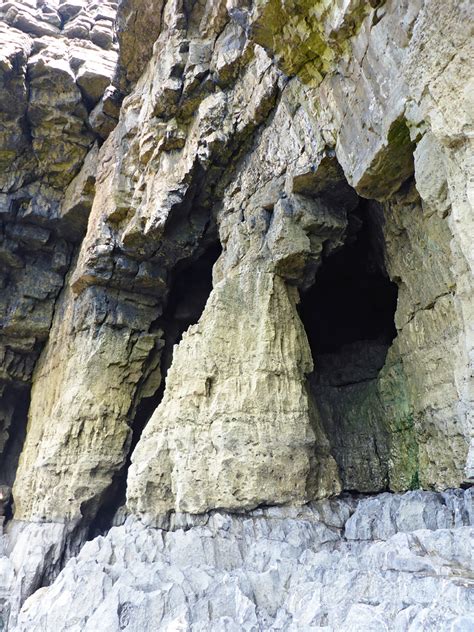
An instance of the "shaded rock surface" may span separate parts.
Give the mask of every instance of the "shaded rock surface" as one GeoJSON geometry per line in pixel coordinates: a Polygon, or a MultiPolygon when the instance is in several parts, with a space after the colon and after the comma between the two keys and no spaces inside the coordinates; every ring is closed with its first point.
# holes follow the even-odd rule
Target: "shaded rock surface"
{"type": "Polygon", "coordinates": [[[33,368],[49,333],[57,299],[74,255],[75,246],[84,234],[94,191],[97,156],[96,134],[90,128],[87,116],[92,105],[99,100],[114,76],[117,54],[113,44],[115,3],[95,3],[78,0],[72,3],[1,2],[0,7],[0,325],[0,447],[4,452],[0,470],[1,481],[11,487],[25,429],[33,368]],[[111,46],[99,46],[87,37],[71,36],[67,29],[72,20],[87,17],[92,27],[105,10],[109,15],[106,24],[111,46]]]}

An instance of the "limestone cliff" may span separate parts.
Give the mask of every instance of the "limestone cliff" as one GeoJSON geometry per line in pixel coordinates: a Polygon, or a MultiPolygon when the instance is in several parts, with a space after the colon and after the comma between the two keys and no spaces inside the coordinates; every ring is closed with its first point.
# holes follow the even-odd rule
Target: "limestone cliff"
{"type": "MultiPolygon", "coordinates": [[[[467,1],[201,0],[30,0],[0,3],[0,267],[0,507],[5,516],[0,565],[0,619],[13,630],[31,630],[266,629],[470,629],[474,616],[467,586],[473,579],[467,543],[473,514],[470,486],[474,481],[473,301],[474,227],[470,175],[473,165],[472,5],[467,1]],[[454,596],[457,576],[462,579],[452,611],[416,599],[425,574],[442,574],[454,596]],[[330,607],[330,585],[350,585],[340,613],[330,607]],[[405,598],[397,584],[401,572],[411,573],[405,598]],[[143,568],[127,548],[152,556],[143,568]],[[405,562],[382,561],[391,546],[405,562]],[[187,547],[202,547],[203,553],[185,561],[187,547]],[[349,568],[374,582],[350,580],[349,568]],[[218,591],[221,580],[234,586],[229,593],[218,591]],[[145,576],[157,602],[148,600],[145,576]],[[98,589],[101,604],[89,598],[98,589]],[[372,501],[360,494],[382,494],[372,501]]],[[[425,594],[444,589],[432,581],[425,594]]]]}

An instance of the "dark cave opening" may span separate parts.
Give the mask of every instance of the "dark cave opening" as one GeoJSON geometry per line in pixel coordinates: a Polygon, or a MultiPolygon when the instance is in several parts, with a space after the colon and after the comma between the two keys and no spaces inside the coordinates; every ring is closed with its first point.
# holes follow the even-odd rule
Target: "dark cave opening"
{"type": "Polygon", "coordinates": [[[377,340],[388,347],[396,336],[394,317],[397,304],[398,289],[395,283],[391,282],[385,269],[383,257],[383,239],[370,208],[363,201],[349,217],[348,237],[344,246],[324,259],[312,286],[303,294],[299,312],[305,328],[314,358],[321,354],[336,353],[344,346],[359,341],[377,340]]]}
{"type": "Polygon", "coordinates": [[[299,313],[307,334],[314,362],[314,370],[308,379],[309,390],[338,466],[344,490],[370,493],[387,489],[389,484],[388,458],[390,441],[385,410],[378,394],[378,375],[385,362],[388,350],[396,335],[394,317],[397,305],[398,288],[389,278],[384,264],[383,214],[378,204],[360,200],[358,207],[350,214],[346,241],[342,247],[324,258],[311,287],[301,295],[299,313]]]}
{"type": "Polygon", "coordinates": [[[163,314],[152,324],[152,331],[162,330],[164,343],[160,351],[160,367],[161,379],[153,396],[141,398],[132,414],[132,437],[125,465],[115,477],[105,496],[95,517],[89,527],[88,540],[104,533],[110,528],[117,510],[125,504],[127,472],[131,461],[131,456],[148,422],[161,401],[164,393],[166,376],[172,362],[174,346],[179,343],[185,331],[199,320],[212,290],[212,270],[223,249],[218,241],[214,240],[203,246],[197,256],[179,263],[173,271],[169,282],[170,290],[163,314]]]}
{"type": "Polygon", "coordinates": [[[2,394],[2,399],[0,407],[0,427],[8,428],[8,438],[4,446],[0,461],[0,485],[2,496],[0,500],[0,518],[2,514],[7,522],[13,517],[13,497],[11,493],[21,453],[26,436],[27,425],[30,400],[30,387],[26,385],[7,386],[2,394]]]}
{"type": "Polygon", "coordinates": [[[166,376],[172,362],[174,345],[179,343],[184,332],[193,324],[197,323],[203,311],[208,298],[212,290],[212,268],[222,252],[222,248],[219,242],[212,242],[195,260],[183,262],[174,269],[170,283],[171,287],[166,306],[161,317],[153,325],[154,330],[159,329],[163,330],[164,345],[161,351],[160,364],[161,382],[155,393],[150,397],[142,398],[137,407],[134,418],[132,439],[130,451],[131,455],[148,421],[161,401],[164,392],[166,376]]]}

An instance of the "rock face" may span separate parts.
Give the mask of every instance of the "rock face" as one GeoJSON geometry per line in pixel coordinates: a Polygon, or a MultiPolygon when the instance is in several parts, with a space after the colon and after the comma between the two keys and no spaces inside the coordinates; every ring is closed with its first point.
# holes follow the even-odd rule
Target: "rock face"
{"type": "Polygon", "coordinates": [[[278,508],[255,510],[245,515],[213,513],[192,527],[169,532],[146,527],[130,518],[124,526],[112,528],[107,536],[88,542],[77,557],[70,561],[50,589],[41,589],[26,601],[15,630],[33,632],[52,630],[114,631],[189,630],[308,630],[315,629],[344,630],[470,630],[474,623],[472,584],[472,527],[467,526],[469,506],[472,514],[472,495],[411,492],[402,496],[383,494],[375,499],[322,501],[298,509],[278,508]]]}
{"type": "MultiPolygon", "coordinates": [[[[29,388],[35,363],[50,331],[55,305],[78,243],[84,234],[94,191],[97,156],[96,136],[88,124],[88,113],[113,78],[117,56],[112,46],[97,46],[87,38],[68,35],[71,9],[76,17],[88,15],[87,2],[63,3],[58,7],[46,2],[37,7],[35,2],[3,2],[0,6],[1,59],[0,82],[1,87],[0,106],[0,219],[1,225],[0,266],[0,356],[2,360],[0,374],[0,448],[5,450],[0,468],[3,482],[12,483],[29,403],[29,388]]],[[[109,36],[113,37],[113,20],[108,27],[109,36]]],[[[95,20],[93,11],[90,16],[91,26],[95,20]]]]}
{"type": "MultiPolygon", "coordinates": [[[[469,2],[401,1],[339,3],[268,0],[154,1],[30,0],[0,4],[0,325],[0,513],[8,519],[0,575],[0,615],[13,626],[22,602],[38,588],[18,620],[20,629],[97,629],[96,618],[111,629],[143,629],[137,604],[148,603],[145,589],[134,587],[138,561],[127,561],[125,552],[143,538],[161,542],[160,556],[148,562],[169,565],[171,576],[152,575],[150,591],[162,591],[169,580],[178,592],[146,615],[166,626],[202,629],[307,629],[312,626],[413,629],[467,629],[469,608],[461,586],[458,609],[450,613],[435,604],[428,613],[416,598],[418,579],[402,591],[392,586],[393,605],[376,609],[369,584],[362,582],[339,613],[329,607],[331,585],[348,585],[348,569],[380,573],[379,582],[402,581],[383,556],[393,546],[421,573],[445,573],[439,556],[461,566],[470,564],[462,544],[471,496],[432,494],[474,483],[473,353],[473,214],[469,175],[473,163],[472,9],[469,2]],[[227,537],[240,551],[230,570],[220,563],[221,544],[182,576],[178,535],[155,530],[175,524],[184,513],[210,525],[190,527],[190,540],[227,537]],[[114,555],[120,568],[95,577],[110,601],[103,611],[89,603],[87,578],[70,598],[85,607],[77,621],[52,607],[59,595],[68,595],[75,572],[86,577],[95,554],[107,570],[114,555]],[[280,545],[280,520],[285,534],[307,532],[308,541],[332,525],[315,506],[337,514],[331,547],[322,553],[303,543],[287,571],[280,545]],[[272,573],[264,560],[275,538],[275,601],[253,594],[249,549],[255,548],[257,573],[272,573]],[[432,492],[379,498],[395,527],[384,526],[385,512],[369,526],[356,521],[380,501],[357,501],[347,493],[404,492],[421,488],[432,492]],[[445,502],[452,518],[402,527],[405,500],[416,514],[445,502]],[[48,591],[42,590],[86,541],[128,517],[127,523],[86,547],[48,591]],[[115,595],[115,573],[124,574],[124,592],[133,591],[139,601],[115,595]],[[305,582],[318,582],[325,575],[314,602],[300,593],[305,582]],[[258,532],[245,531],[254,519],[268,538],[268,551],[257,547],[258,532]],[[213,596],[235,610],[203,614],[213,596]],[[175,616],[168,610],[184,608],[181,595],[192,596],[194,607],[175,616]],[[434,532],[411,537],[395,533],[427,528],[434,532]],[[180,593],[178,575],[193,587],[180,593]],[[333,506],[322,499],[347,494],[333,506]],[[215,568],[203,578],[200,563],[215,568]]],[[[439,589],[433,579],[426,594],[439,589]]]]}

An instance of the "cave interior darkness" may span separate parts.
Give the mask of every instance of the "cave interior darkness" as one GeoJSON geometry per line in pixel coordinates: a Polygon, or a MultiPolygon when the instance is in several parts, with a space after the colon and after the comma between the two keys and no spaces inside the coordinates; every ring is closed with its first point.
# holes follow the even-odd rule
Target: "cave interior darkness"
{"type": "Polygon", "coordinates": [[[389,441],[387,410],[378,392],[378,375],[384,364],[388,350],[397,333],[394,320],[397,303],[398,288],[389,278],[385,268],[381,207],[361,199],[355,210],[350,213],[346,239],[343,246],[324,257],[315,277],[314,284],[301,296],[300,315],[308,337],[315,369],[308,377],[309,391],[338,467],[344,491],[375,493],[389,489],[389,441]]]}
{"type": "Polygon", "coordinates": [[[389,278],[385,268],[383,252],[384,245],[381,227],[375,209],[362,199],[358,206],[349,216],[349,225],[347,238],[343,246],[323,259],[312,286],[302,294],[299,312],[306,331],[316,367],[318,357],[322,354],[337,354],[342,352],[345,346],[355,342],[368,341],[376,341],[389,347],[396,335],[394,317],[397,304],[398,287],[389,278]]]}

